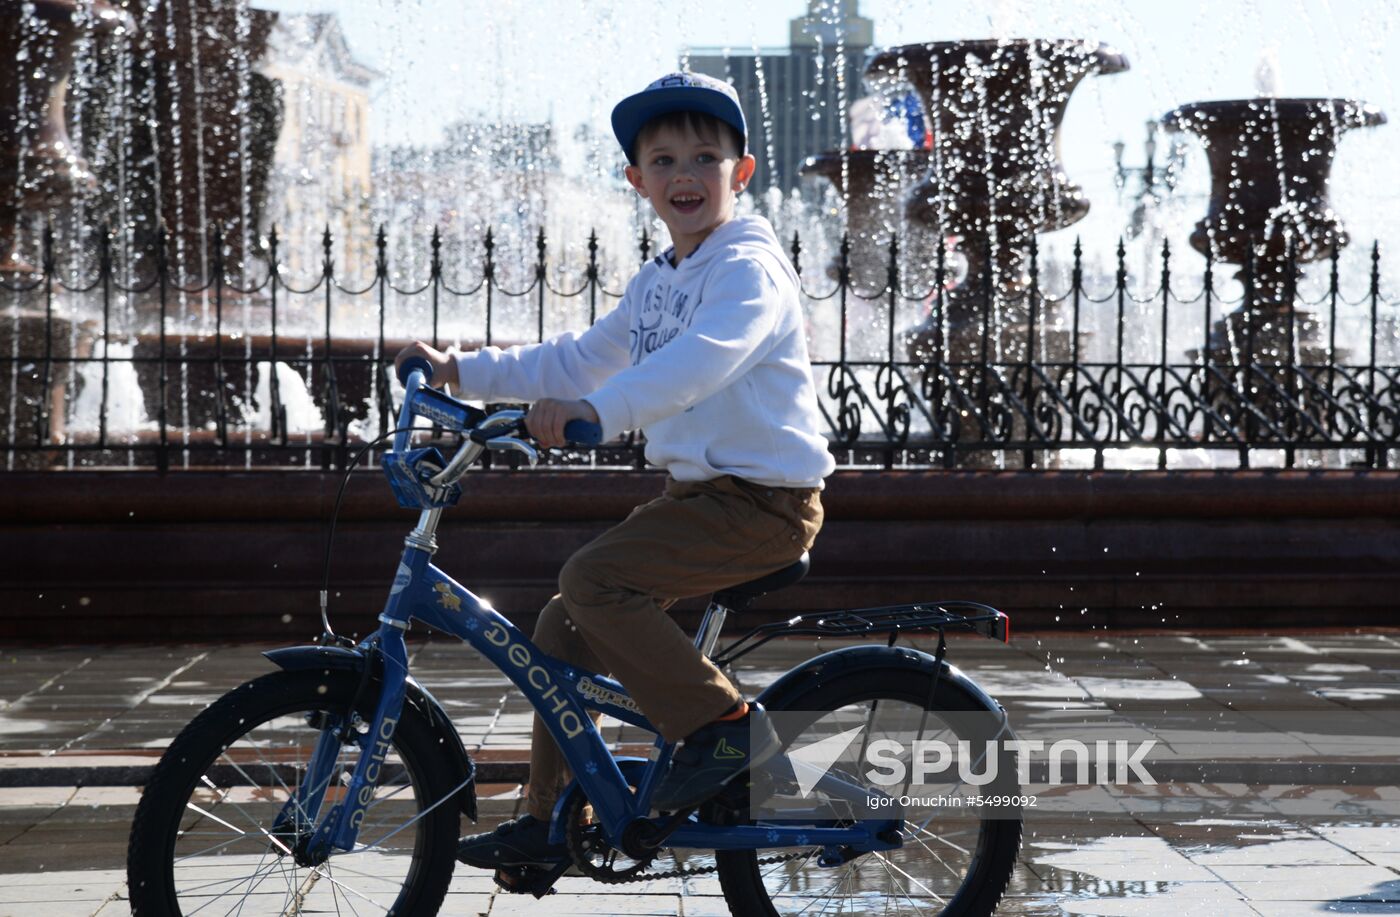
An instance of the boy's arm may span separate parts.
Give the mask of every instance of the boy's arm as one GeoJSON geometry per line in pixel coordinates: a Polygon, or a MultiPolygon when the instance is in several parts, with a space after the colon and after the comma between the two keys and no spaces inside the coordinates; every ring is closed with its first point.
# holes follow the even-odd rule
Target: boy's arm
{"type": "Polygon", "coordinates": [[[454,353],[460,397],[475,399],[534,402],[545,398],[578,399],[595,389],[628,363],[628,315],[625,296],[618,306],[581,334],[566,332],[540,344],[517,345],[504,350],[488,346],[474,353],[454,353]]]}
{"type": "Polygon", "coordinates": [[[774,345],[773,333],[783,309],[783,295],[766,269],[757,261],[746,259],[736,262],[703,291],[703,299],[686,331],[664,346],[664,352],[617,373],[584,399],[598,411],[605,439],[662,420],[688,408],[725,387],[765,357],[774,345]]]}

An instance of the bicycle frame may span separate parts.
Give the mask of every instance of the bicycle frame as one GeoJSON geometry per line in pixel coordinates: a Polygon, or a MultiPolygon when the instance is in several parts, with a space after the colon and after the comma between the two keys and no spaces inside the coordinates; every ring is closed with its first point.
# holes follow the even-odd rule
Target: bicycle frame
{"type": "MultiPolygon", "coordinates": [[[[313,836],[310,850],[326,855],[331,847],[350,851],[354,844],[402,709],[408,672],[405,635],[411,619],[464,640],[498,668],[528,699],[558,743],[608,840],[617,844],[628,824],[649,814],[651,792],[670,756],[671,746],[657,737],[657,754],[645,765],[635,793],[588,715],[596,710],[657,734],[620,682],[546,655],[502,615],[430,562],[440,509],[426,510],[408,539],[377,631],[360,643],[360,651],[375,650],[383,660],[383,677],[374,718],[361,733],[363,750],[344,793],[345,803],[335,807],[313,836]]],[[[862,851],[892,849],[900,842],[876,837],[889,826],[882,822],[864,822],[841,828],[772,825],[754,826],[721,826],[685,822],[667,837],[667,846],[677,848],[736,849],[795,846],[843,846],[862,851]]],[[[288,801],[285,812],[318,813],[339,737],[326,729],[318,742],[301,792],[288,801]]]]}

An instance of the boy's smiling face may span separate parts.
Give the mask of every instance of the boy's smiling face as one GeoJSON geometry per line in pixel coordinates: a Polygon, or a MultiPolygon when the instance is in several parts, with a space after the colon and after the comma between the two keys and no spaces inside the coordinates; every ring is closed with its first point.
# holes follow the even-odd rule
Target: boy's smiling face
{"type": "Polygon", "coordinates": [[[638,141],[637,166],[627,166],[626,177],[641,196],[649,200],[658,215],[667,226],[673,241],[677,263],[691,252],[716,228],[733,217],[736,197],[752,177],[755,166],[754,156],[740,154],[729,139],[718,130],[697,133],[693,125],[687,123],[679,127],[667,124],[643,133],[638,141]]]}

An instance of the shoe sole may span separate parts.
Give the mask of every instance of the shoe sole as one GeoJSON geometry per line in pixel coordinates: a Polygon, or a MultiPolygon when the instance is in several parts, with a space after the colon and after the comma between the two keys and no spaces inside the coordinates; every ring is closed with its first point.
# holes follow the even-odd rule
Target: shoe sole
{"type": "Polygon", "coordinates": [[[673,804],[665,808],[661,808],[653,801],[652,807],[659,811],[674,812],[683,809],[696,807],[720,794],[726,787],[736,779],[750,773],[755,768],[765,763],[777,755],[782,749],[781,739],[772,733],[772,741],[767,744],[761,753],[752,756],[748,765],[720,781],[713,791],[694,801],[679,805],[673,804]]]}

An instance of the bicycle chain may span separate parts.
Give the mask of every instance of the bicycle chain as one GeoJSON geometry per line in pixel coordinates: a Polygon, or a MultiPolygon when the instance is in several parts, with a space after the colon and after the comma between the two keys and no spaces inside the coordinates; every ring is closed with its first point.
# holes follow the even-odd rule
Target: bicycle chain
{"type": "MultiPolygon", "coordinates": [[[[588,858],[588,852],[583,848],[586,826],[578,819],[584,802],[581,796],[579,802],[570,806],[566,814],[568,819],[565,837],[568,852],[575,865],[583,875],[601,884],[618,885],[662,879],[682,878],[709,874],[717,871],[717,864],[703,867],[684,867],[662,872],[619,873],[607,868],[594,865],[588,858]]],[[[758,859],[757,866],[769,865],[811,856],[810,852],[801,852],[758,859]]]]}

